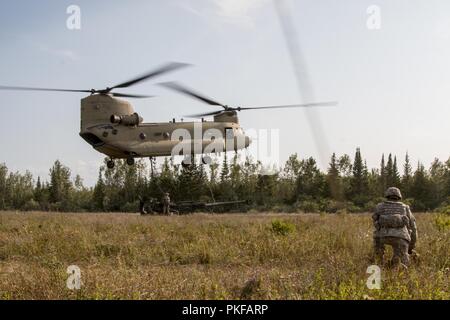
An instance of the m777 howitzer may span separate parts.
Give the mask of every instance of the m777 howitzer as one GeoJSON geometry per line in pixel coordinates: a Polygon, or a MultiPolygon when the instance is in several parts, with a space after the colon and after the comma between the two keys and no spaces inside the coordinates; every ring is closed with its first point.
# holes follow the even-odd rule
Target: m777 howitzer
{"type": "MultiPolygon", "coordinates": [[[[183,201],[175,203],[171,202],[170,205],[170,212],[174,214],[187,214],[198,211],[209,211],[213,208],[223,208],[229,206],[248,203],[244,200],[239,200],[237,201],[211,202],[193,201],[183,201]]],[[[162,202],[155,199],[150,199],[148,202],[140,201],[140,211],[141,215],[152,214],[162,214],[163,212],[164,206],[162,202]]]]}

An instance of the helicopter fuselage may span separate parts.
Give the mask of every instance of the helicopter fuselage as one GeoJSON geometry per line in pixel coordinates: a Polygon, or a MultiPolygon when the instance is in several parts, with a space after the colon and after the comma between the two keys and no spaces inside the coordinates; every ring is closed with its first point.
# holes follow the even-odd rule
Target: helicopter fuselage
{"type": "Polygon", "coordinates": [[[232,150],[236,151],[248,147],[251,141],[240,126],[235,111],[225,112],[214,117],[214,121],[181,122],[149,123],[143,123],[141,118],[137,115],[129,102],[103,94],[95,94],[81,100],[81,123],[80,136],[97,150],[113,159],[183,155],[189,155],[215,153],[232,150]]]}

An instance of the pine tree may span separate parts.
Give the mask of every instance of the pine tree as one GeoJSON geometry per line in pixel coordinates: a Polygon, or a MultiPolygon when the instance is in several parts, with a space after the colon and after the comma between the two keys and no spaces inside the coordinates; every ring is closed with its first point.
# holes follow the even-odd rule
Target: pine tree
{"type": "Polygon", "coordinates": [[[125,183],[125,177],[127,166],[126,162],[122,160],[116,161],[114,169],[106,169],[106,163],[108,159],[106,157],[104,160],[104,165],[99,169],[103,171],[103,179],[105,185],[104,208],[105,211],[120,211],[125,204],[124,191],[123,191],[125,183]]]}
{"type": "Polygon", "coordinates": [[[330,161],[329,166],[327,173],[327,179],[329,190],[327,193],[335,200],[342,200],[343,198],[342,190],[341,179],[339,171],[339,167],[335,152],[333,153],[330,161]]]}
{"type": "Polygon", "coordinates": [[[383,153],[382,156],[380,167],[379,187],[380,188],[379,191],[380,194],[384,194],[385,191],[387,187],[387,176],[385,162],[385,157],[383,153]]]}
{"type": "Polygon", "coordinates": [[[70,195],[72,187],[72,183],[70,180],[70,169],[61,164],[61,162],[57,160],[54,164],[50,171],[50,175],[49,198],[50,202],[56,204],[60,203],[61,207],[56,205],[56,209],[63,209],[67,206],[70,201],[70,195]]]}
{"type": "Polygon", "coordinates": [[[394,166],[392,156],[392,154],[389,154],[388,159],[385,170],[386,176],[386,181],[387,187],[393,187],[394,185],[394,166]]]}
{"type": "Polygon", "coordinates": [[[393,170],[392,185],[399,188],[401,187],[400,180],[400,176],[397,164],[397,159],[395,155],[393,165],[393,170]]]}
{"type": "Polygon", "coordinates": [[[227,181],[229,178],[229,168],[227,156],[227,152],[225,152],[224,155],[223,164],[222,162],[221,178],[221,182],[227,181]]]}
{"type": "Polygon", "coordinates": [[[200,167],[197,163],[196,158],[192,156],[192,162],[190,165],[182,167],[181,173],[178,180],[178,194],[181,198],[181,200],[188,200],[195,201],[199,200],[204,192],[205,188],[205,184],[204,175],[202,175],[200,167]]]}
{"type": "Polygon", "coordinates": [[[286,162],[283,171],[283,177],[295,181],[297,178],[301,169],[302,164],[300,160],[299,161],[298,156],[295,152],[295,154],[291,155],[287,161],[286,162]]]}
{"type": "Polygon", "coordinates": [[[43,202],[43,189],[42,184],[40,178],[40,176],[39,175],[36,184],[36,186],[34,190],[34,200],[40,204],[43,202]]]}
{"type": "Polygon", "coordinates": [[[40,177],[39,175],[37,181],[36,186],[36,190],[40,190],[42,189],[41,180],[40,182],[40,177]]]}
{"type": "Polygon", "coordinates": [[[326,180],[324,176],[320,171],[314,158],[311,157],[301,162],[303,163],[297,179],[297,199],[303,200],[304,199],[321,199],[325,192],[325,188],[326,180]]]}
{"type": "Polygon", "coordinates": [[[137,189],[138,183],[138,172],[139,168],[136,164],[132,166],[127,165],[123,167],[124,171],[124,176],[122,192],[121,193],[123,201],[122,205],[130,204],[136,202],[138,195],[137,189]]]}
{"type": "Polygon", "coordinates": [[[360,148],[357,148],[355,155],[352,172],[353,173],[351,181],[351,199],[358,205],[363,205],[367,199],[368,185],[368,175],[367,170],[362,159],[360,148]]]}
{"type": "Polygon", "coordinates": [[[346,154],[339,158],[339,163],[338,161],[340,175],[343,177],[350,177],[352,174],[352,163],[350,157],[346,154]]]}
{"type": "Polygon", "coordinates": [[[430,210],[430,188],[428,176],[424,166],[419,162],[416,170],[413,177],[413,182],[411,190],[411,194],[414,200],[413,203],[413,209],[420,211],[426,210],[430,210]]]}
{"type": "Polygon", "coordinates": [[[159,178],[159,182],[161,186],[164,190],[164,192],[168,192],[171,194],[172,198],[176,198],[177,197],[175,193],[176,191],[176,178],[175,169],[173,165],[173,162],[168,160],[168,158],[165,158],[164,162],[161,168],[161,174],[159,178]]]}
{"type": "Polygon", "coordinates": [[[92,198],[92,202],[94,209],[95,210],[105,211],[104,203],[105,197],[105,184],[103,180],[102,170],[99,170],[99,173],[97,182],[94,188],[92,198]]]}
{"type": "Polygon", "coordinates": [[[412,167],[410,163],[409,155],[410,154],[406,153],[404,166],[403,167],[403,175],[401,180],[402,192],[404,193],[404,197],[409,197],[411,190],[413,176],[412,167]]]}
{"type": "MultiPolygon", "coordinates": [[[[257,191],[259,179],[259,175],[261,164],[259,161],[255,162],[253,160],[250,156],[246,156],[245,160],[242,166],[242,178],[244,186],[244,191],[240,194],[238,194],[238,199],[250,201],[249,202],[254,204],[257,200],[257,191]]],[[[289,189],[287,196],[285,193],[285,198],[289,199],[288,201],[292,200],[294,191],[289,189]]],[[[227,187],[227,184],[221,184],[221,186],[227,187]]]]}
{"type": "Polygon", "coordinates": [[[430,172],[431,194],[432,203],[431,206],[436,207],[443,202],[448,194],[445,193],[446,189],[446,170],[445,166],[439,159],[435,158],[431,165],[429,172],[430,172]]]}

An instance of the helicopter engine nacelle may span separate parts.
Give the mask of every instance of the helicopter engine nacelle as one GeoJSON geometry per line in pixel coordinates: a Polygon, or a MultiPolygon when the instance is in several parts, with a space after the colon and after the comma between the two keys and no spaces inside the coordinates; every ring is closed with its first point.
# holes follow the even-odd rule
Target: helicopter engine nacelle
{"type": "Polygon", "coordinates": [[[143,118],[138,115],[137,113],[134,113],[130,115],[111,115],[110,119],[111,123],[116,124],[121,124],[127,126],[136,126],[143,122],[143,118]]]}

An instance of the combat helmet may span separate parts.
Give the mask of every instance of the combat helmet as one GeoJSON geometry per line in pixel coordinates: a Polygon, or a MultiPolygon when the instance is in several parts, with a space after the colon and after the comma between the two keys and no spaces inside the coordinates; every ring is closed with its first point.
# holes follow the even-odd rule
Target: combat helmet
{"type": "Polygon", "coordinates": [[[394,198],[402,199],[402,195],[400,189],[395,187],[390,187],[386,190],[385,195],[385,197],[389,199],[394,198]]]}

